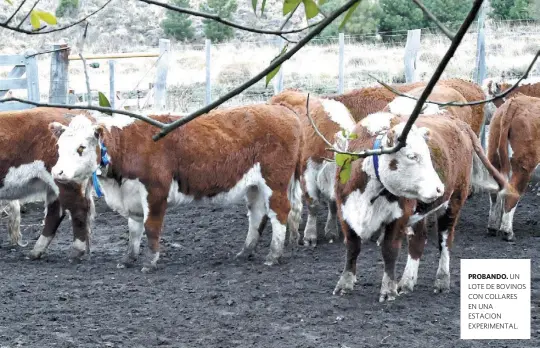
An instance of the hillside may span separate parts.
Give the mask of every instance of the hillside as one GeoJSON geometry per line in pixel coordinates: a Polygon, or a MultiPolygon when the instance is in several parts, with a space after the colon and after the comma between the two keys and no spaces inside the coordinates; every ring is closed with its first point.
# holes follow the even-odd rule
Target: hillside
{"type": "MultiPolygon", "coordinates": [[[[163,31],[160,26],[160,21],[165,17],[165,10],[156,6],[151,6],[135,0],[113,0],[108,6],[95,16],[91,17],[88,37],[85,51],[97,53],[138,51],[157,46],[158,40],[164,37],[163,31]]],[[[71,43],[79,37],[82,29],[78,26],[64,31],[44,35],[28,36],[24,34],[16,33],[0,28],[0,53],[13,54],[29,49],[41,50],[56,42],[63,40],[71,43]]],[[[268,0],[265,13],[262,17],[253,13],[250,0],[238,0],[238,9],[233,20],[244,25],[262,28],[278,28],[283,18],[281,12],[282,0],[268,0]]],[[[82,0],[81,13],[77,16],[81,19],[84,15],[92,12],[106,2],[105,0],[82,0]]],[[[235,33],[237,42],[260,40],[262,36],[238,30],[235,33]]],[[[291,19],[289,26],[298,26],[305,25],[304,11],[300,9],[291,19]]],[[[54,13],[59,0],[44,0],[39,3],[40,8],[54,13]]],[[[0,0],[0,21],[4,21],[13,8],[0,0]]],[[[202,37],[202,24],[200,18],[193,18],[194,26],[202,37]]],[[[201,0],[191,0],[192,9],[198,9],[201,0]]],[[[59,18],[60,25],[70,23],[74,19],[59,18]]],[[[28,2],[22,9],[29,9],[32,3],[28,2]]],[[[23,16],[19,14],[14,22],[18,23],[23,16]]],[[[13,1],[17,6],[19,1],[13,1]]]]}

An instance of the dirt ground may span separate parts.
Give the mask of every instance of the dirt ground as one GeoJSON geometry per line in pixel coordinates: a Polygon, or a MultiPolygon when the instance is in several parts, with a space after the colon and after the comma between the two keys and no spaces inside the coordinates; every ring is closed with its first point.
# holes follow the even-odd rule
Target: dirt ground
{"type": "MultiPolygon", "coordinates": [[[[0,285],[0,347],[338,347],[405,347],[409,348],[512,347],[540,347],[540,288],[538,210],[540,198],[529,192],[521,202],[515,216],[516,244],[511,244],[494,237],[487,237],[485,232],[488,210],[487,195],[477,195],[467,203],[459,224],[451,261],[451,291],[447,294],[433,294],[432,287],[438,262],[438,252],[434,238],[430,239],[420,267],[418,284],[413,293],[401,296],[394,302],[379,304],[378,295],[382,274],[382,259],[375,243],[364,244],[359,261],[359,281],[353,293],[343,297],[331,295],[343,267],[344,247],[341,243],[321,244],[314,249],[301,247],[292,254],[289,247],[280,265],[272,267],[262,265],[270,240],[270,231],[267,226],[255,259],[246,261],[235,260],[234,255],[241,249],[247,230],[247,216],[243,205],[229,207],[194,205],[168,210],[162,244],[163,250],[160,269],[150,274],[140,273],[140,267],[117,270],[116,265],[126,247],[127,221],[109,210],[101,199],[97,204],[97,214],[91,259],[78,264],[70,264],[67,259],[71,238],[69,223],[65,220],[46,257],[38,262],[25,257],[39,234],[39,227],[42,217],[41,207],[31,205],[23,217],[23,235],[31,241],[28,247],[17,250],[10,249],[5,233],[5,220],[1,226],[0,269],[2,281],[0,285]],[[528,341],[459,340],[460,303],[459,258],[532,258],[532,339],[528,341]]],[[[401,275],[407,255],[402,252],[398,268],[401,275]]],[[[326,212],[320,211],[320,229],[326,212]]]]}

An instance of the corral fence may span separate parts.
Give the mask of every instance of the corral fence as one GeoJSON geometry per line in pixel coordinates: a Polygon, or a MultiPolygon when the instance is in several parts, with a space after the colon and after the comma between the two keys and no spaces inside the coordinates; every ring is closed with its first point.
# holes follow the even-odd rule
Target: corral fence
{"type": "MultiPolygon", "coordinates": [[[[30,51],[22,55],[0,55],[0,66],[13,66],[12,70],[8,73],[7,79],[0,79],[0,100],[9,96],[11,90],[20,89],[25,89],[27,92],[27,99],[33,101],[40,102],[38,71],[35,52],[30,51]]],[[[17,110],[32,108],[34,106],[17,102],[9,102],[7,103],[0,103],[0,111],[17,110]]]]}

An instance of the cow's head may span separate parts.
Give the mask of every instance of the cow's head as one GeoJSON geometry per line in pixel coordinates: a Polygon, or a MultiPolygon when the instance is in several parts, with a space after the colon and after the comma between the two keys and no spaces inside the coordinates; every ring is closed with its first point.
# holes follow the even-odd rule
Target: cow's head
{"type": "Polygon", "coordinates": [[[81,182],[91,177],[94,171],[98,169],[101,160],[100,149],[100,140],[103,134],[103,127],[100,125],[94,125],[86,116],[75,116],[68,127],[56,122],[51,123],[49,127],[51,131],[58,139],[58,160],[56,164],[52,169],[53,178],[59,181],[70,181],[81,182]]]}
{"type": "MultiPolygon", "coordinates": [[[[432,163],[430,152],[427,142],[429,138],[429,129],[424,127],[420,128],[413,125],[412,129],[408,134],[406,145],[397,152],[392,154],[381,155],[379,158],[379,175],[382,183],[388,191],[397,196],[404,197],[411,199],[416,199],[426,203],[431,203],[444,194],[444,185],[441,181],[432,163]]],[[[382,146],[391,147],[395,145],[404,128],[405,123],[400,123],[389,130],[382,140],[382,146]]]]}

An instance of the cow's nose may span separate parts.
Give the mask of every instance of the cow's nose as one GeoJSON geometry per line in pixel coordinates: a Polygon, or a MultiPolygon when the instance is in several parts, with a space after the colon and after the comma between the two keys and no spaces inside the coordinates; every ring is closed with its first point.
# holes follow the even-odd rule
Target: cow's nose
{"type": "Polygon", "coordinates": [[[442,191],[440,187],[437,187],[436,191],[438,192],[436,193],[440,193],[438,194],[442,193],[442,191]]]}

